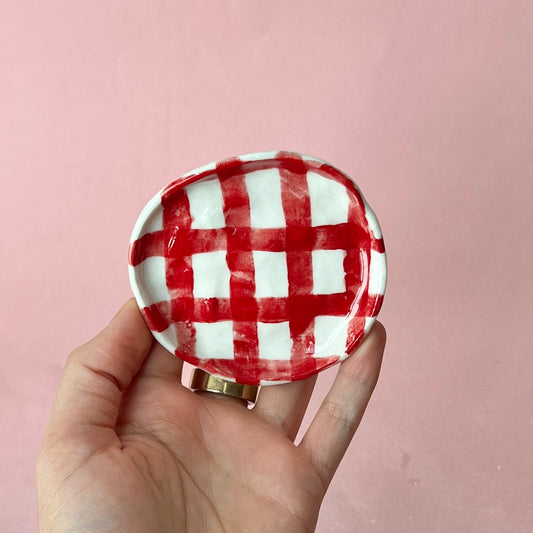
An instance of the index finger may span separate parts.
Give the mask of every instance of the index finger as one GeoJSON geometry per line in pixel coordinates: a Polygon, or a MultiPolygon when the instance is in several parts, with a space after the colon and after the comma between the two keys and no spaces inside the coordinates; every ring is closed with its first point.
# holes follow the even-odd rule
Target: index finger
{"type": "Polygon", "coordinates": [[[130,299],[121,309],[102,332],[86,344],[75,350],[68,358],[59,386],[50,421],[48,432],[84,436],[91,436],[86,441],[98,446],[99,436],[105,435],[105,439],[109,440],[109,428],[114,428],[118,415],[123,391],[127,388],[140,368],[152,345],[152,336],[134,300],[130,299]]]}

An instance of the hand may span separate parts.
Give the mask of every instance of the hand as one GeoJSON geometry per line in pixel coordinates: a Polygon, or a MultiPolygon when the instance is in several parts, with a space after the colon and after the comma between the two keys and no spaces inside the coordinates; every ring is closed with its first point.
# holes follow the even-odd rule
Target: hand
{"type": "Polygon", "coordinates": [[[336,380],[299,445],[293,444],[316,379],[263,388],[255,407],[249,410],[238,401],[208,394],[195,394],[180,384],[182,364],[154,341],[134,301],[130,300],[96,338],[73,352],[67,362],[37,464],[40,525],[42,532],[223,532],[314,532],[320,506],[330,481],[360,421],[378,377],[385,341],[384,327],[378,323],[353,356],[340,365],[336,380]]]}

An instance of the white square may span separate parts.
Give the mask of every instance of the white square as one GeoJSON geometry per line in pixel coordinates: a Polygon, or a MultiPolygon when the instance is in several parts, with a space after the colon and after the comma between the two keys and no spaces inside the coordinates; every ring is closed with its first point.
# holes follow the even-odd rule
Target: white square
{"type": "Polygon", "coordinates": [[[217,251],[200,254],[195,254],[191,256],[192,260],[193,274],[193,296],[197,298],[230,298],[230,272],[226,260],[226,251],[217,251]]]}
{"type": "Polygon", "coordinates": [[[203,323],[197,322],[193,323],[196,331],[196,353],[199,358],[204,359],[216,358],[217,359],[232,359],[234,356],[233,331],[233,321],[221,321],[212,323],[203,323]]]}
{"type": "Polygon", "coordinates": [[[288,283],[287,258],[285,252],[275,252],[253,251],[253,257],[255,273],[255,287],[256,285],[255,295],[257,298],[268,297],[288,297],[288,283]]]}
{"type": "Polygon", "coordinates": [[[345,250],[314,250],[312,254],[313,280],[313,294],[328,294],[343,293],[346,291],[344,266],[343,264],[346,254],[345,250]]]}
{"type": "Polygon", "coordinates": [[[279,171],[276,169],[269,169],[251,172],[245,176],[245,181],[250,203],[250,208],[251,226],[257,228],[270,228],[285,227],[286,223],[281,198],[281,184],[279,171]]]}
{"type": "Polygon", "coordinates": [[[191,229],[208,229],[221,228],[225,227],[225,220],[223,208],[223,200],[221,187],[218,179],[211,179],[206,181],[200,181],[192,184],[185,187],[189,201],[191,218],[191,229]]]}
{"type": "Polygon", "coordinates": [[[309,189],[311,209],[311,220],[312,226],[331,225],[346,223],[348,219],[349,198],[345,187],[340,183],[332,179],[326,178],[314,172],[307,172],[307,180],[309,189]]]}
{"type": "Polygon", "coordinates": [[[273,360],[290,360],[293,344],[290,333],[289,322],[273,323],[268,323],[258,322],[257,325],[259,352],[259,358],[273,360]]]}
{"type": "Polygon", "coordinates": [[[334,355],[342,357],[346,354],[347,328],[347,322],[345,317],[325,316],[317,316],[315,319],[314,333],[315,341],[315,357],[326,357],[334,355]]]}
{"type": "Polygon", "coordinates": [[[386,279],[386,254],[371,250],[370,258],[369,281],[369,285],[368,290],[369,294],[374,294],[383,295],[385,291],[386,279]]]}

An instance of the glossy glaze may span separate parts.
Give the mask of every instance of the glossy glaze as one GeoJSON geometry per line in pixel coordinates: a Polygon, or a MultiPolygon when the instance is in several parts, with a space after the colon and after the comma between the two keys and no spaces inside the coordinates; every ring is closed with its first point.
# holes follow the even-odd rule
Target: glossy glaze
{"type": "Polygon", "coordinates": [[[303,379],[347,357],[369,330],[382,304],[386,278],[386,265],[383,241],[377,220],[353,181],[337,169],[323,161],[289,152],[246,155],[207,165],[176,180],[154,197],[142,212],[133,232],[130,250],[130,278],[137,301],[157,339],[180,358],[213,374],[243,383],[266,384],[303,379]]]}

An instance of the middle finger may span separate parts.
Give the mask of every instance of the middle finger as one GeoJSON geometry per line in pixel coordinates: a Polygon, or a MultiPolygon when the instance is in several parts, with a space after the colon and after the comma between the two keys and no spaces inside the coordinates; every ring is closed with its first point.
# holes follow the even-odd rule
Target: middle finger
{"type": "Polygon", "coordinates": [[[317,377],[316,375],[300,381],[278,385],[266,386],[262,387],[257,401],[253,410],[259,416],[278,428],[290,439],[294,441],[298,432],[316,382],[317,377]]]}

